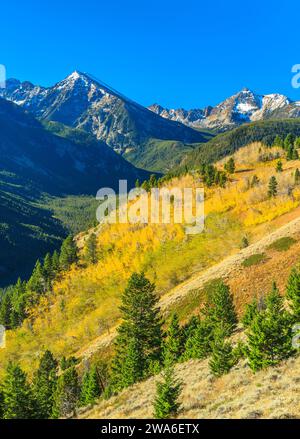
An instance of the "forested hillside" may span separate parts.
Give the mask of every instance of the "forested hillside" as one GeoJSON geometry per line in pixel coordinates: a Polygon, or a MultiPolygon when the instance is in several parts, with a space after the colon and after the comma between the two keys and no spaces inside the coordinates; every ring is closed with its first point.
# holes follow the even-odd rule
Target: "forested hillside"
{"type": "MultiPolygon", "coordinates": [[[[261,143],[253,143],[214,165],[202,164],[191,174],[184,172],[176,177],[153,178],[143,185],[148,191],[157,184],[169,187],[205,187],[206,224],[203,234],[186,236],[183,225],[121,224],[98,226],[86,233],[65,240],[60,252],[49,255],[37,263],[28,282],[19,282],[2,295],[0,321],[8,327],[6,348],[0,352],[4,401],[11,397],[8,383],[22,375],[23,389],[39,405],[27,416],[38,417],[46,395],[37,393],[40,378],[51,363],[53,381],[46,379],[52,402],[43,413],[45,417],[71,416],[75,409],[95,402],[100,397],[108,398],[108,404],[124,404],[124,416],[129,415],[123,398],[109,399],[129,386],[164,371],[156,392],[156,398],[151,407],[157,418],[182,413],[178,405],[182,394],[174,375],[174,363],[208,357],[210,372],[216,379],[242,363],[254,373],[276,365],[288,358],[294,358],[296,351],[291,344],[293,324],[297,321],[299,308],[297,259],[299,255],[299,234],[293,224],[280,239],[271,233],[298,217],[300,202],[300,163],[298,155],[299,140],[291,133],[284,137],[276,136],[271,147],[261,143]],[[195,288],[199,276],[203,277],[219,263],[224,263],[224,271],[216,269],[214,278],[207,277],[207,283],[195,288]],[[171,391],[170,410],[166,412],[166,389],[171,391]],[[237,256],[233,272],[226,259],[230,256],[237,256]],[[269,235],[268,244],[258,244],[269,235]],[[238,263],[240,251],[245,253],[238,263]]],[[[14,414],[4,408],[4,418],[14,414]]],[[[197,410],[188,414],[198,415],[197,410]]]]}

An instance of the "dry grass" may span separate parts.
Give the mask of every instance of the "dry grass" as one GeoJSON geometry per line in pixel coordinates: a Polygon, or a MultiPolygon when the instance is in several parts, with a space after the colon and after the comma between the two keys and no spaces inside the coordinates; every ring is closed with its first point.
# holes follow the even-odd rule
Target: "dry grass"
{"type": "MultiPolygon", "coordinates": [[[[254,374],[250,370],[245,361],[236,366],[229,374],[217,379],[213,377],[209,371],[208,361],[195,360],[180,364],[176,368],[177,377],[184,383],[180,400],[182,407],[178,417],[182,418],[205,419],[210,418],[214,419],[229,418],[247,419],[256,418],[300,418],[300,357],[290,359],[275,368],[271,368],[254,374]]],[[[119,395],[79,413],[78,418],[151,418],[153,401],[155,396],[155,384],[159,377],[154,377],[142,383],[137,384],[124,391],[119,395]]]]}

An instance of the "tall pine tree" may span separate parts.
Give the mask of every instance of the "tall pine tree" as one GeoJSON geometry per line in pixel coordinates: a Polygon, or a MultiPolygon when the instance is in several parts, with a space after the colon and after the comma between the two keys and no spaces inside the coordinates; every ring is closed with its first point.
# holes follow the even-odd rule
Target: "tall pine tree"
{"type": "Polygon", "coordinates": [[[147,376],[150,363],[161,359],[162,341],[162,332],[158,304],[158,298],[155,292],[155,285],[148,280],[143,273],[133,273],[123,294],[122,299],[122,304],[120,308],[122,315],[123,321],[118,329],[118,334],[115,344],[115,355],[112,366],[113,375],[112,379],[114,390],[117,391],[147,376]]]}
{"type": "Polygon", "coordinates": [[[34,377],[33,384],[34,395],[36,400],[37,400],[39,412],[39,418],[46,419],[51,417],[53,413],[54,403],[54,394],[56,390],[57,382],[57,378],[58,364],[51,352],[47,350],[42,357],[40,361],[39,367],[34,377]]]}

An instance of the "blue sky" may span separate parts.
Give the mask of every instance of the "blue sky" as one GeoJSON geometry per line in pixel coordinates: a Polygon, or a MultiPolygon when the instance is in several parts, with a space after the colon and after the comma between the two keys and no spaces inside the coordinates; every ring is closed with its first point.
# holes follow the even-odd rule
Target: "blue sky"
{"type": "Polygon", "coordinates": [[[299,12],[299,2],[287,0],[260,1],[180,0],[124,0],[102,1],[54,0],[47,2],[33,1],[19,2],[12,0],[1,4],[0,47],[0,63],[6,65],[8,77],[15,77],[44,85],[54,84],[76,69],[92,73],[126,95],[145,105],[157,102],[164,106],[192,108],[213,105],[246,86],[260,93],[280,92],[300,101],[300,91],[291,87],[291,66],[300,63],[299,12]]]}

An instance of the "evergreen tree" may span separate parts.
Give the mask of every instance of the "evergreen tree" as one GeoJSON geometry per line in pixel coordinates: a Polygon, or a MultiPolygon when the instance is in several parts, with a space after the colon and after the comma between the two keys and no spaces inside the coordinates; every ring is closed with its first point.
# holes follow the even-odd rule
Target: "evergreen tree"
{"type": "Polygon", "coordinates": [[[97,238],[95,233],[92,233],[88,238],[86,244],[85,255],[86,259],[89,264],[94,264],[96,263],[98,259],[97,252],[97,238]]]}
{"type": "Polygon", "coordinates": [[[276,179],[275,176],[272,176],[269,181],[268,192],[268,197],[271,198],[276,196],[277,194],[277,190],[278,184],[276,179]]]}
{"type": "Polygon", "coordinates": [[[185,360],[192,359],[203,359],[207,357],[211,352],[211,345],[213,338],[213,325],[209,318],[204,319],[200,320],[195,328],[189,335],[186,341],[185,347],[185,351],[183,357],[185,360]]]}
{"type": "Polygon", "coordinates": [[[50,289],[51,291],[52,281],[54,278],[54,274],[52,260],[50,253],[47,253],[44,260],[43,269],[43,274],[45,279],[46,287],[49,291],[50,289]]]}
{"type": "Polygon", "coordinates": [[[12,295],[7,292],[5,292],[1,299],[0,312],[0,324],[1,324],[7,328],[10,328],[11,322],[11,317],[12,307],[11,300],[11,296],[12,295]]]}
{"type": "Polygon", "coordinates": [[[83,377],[81,388],[80,401],[80,406],[86,406],[90,404],[94,404],[96,400],[101,394],[102,390],[100,385],[96,366],[92,366],[89,371],[86,371],[83,377]]]}
{"type": "Polygon", "coordinates": [[[266,309],[257,313],[249,327],[247,348],[246,348],[249,365],[254,372],[263,368],[276,365],[282,360],[293,354],[292,341],[292,328],[290,316],[284,308],[283,301],[275,284],[271,292],[266,298],[266,309]]]}
{"type": "Polygon", "coordinates": [[[293,151],[292,156],[292,160],[297,160],[299,159],[299,155],[297,150],[294,148],[293,151]]]}
{"type": "Polygon", "coordinates": [[[278,135],[277,134],[274,140],[273,145],[273,146],[278,147],[284,147],[284,142],[282,138],[278,135]]]}
{"type": "Polygon", "coordinates": [[[230,291],[229,287],[222,282],[219,282],[216,286],[212,294],[204,311],[206,315],[211,321],[214,324],[221,324],[227,327],[228,335],[232,333],[234,330],[238,321],[237,315],[235,310],[232,293],[230,291]]]}
{"type": "Polygon", "coordinates": [[[60,268],[65,271],[66,270],[72,265],[70,264],[76,263],[78,259],[77,252],[77,247],[75,242],[72,236],[68,236],[63,242],[61,249],[61,251],[59,260],[60,264],[60,268]]]}
{"type": "Polygon", "coordinates": [[[153,415],[155,419],[165,419],[177,417],[180,407],[178,400],[180,395],[181,389],[181,384],[175,377],[174,367],[171,359],[167,358],[165,362],[165,368],[162,374],[163,380],[157,383],[156,396],[154,403],[154,413],[153,415]]]}
{"type": "Polygon", "coordinates": [[[247,237],[243,237],[242,241],[241,248],[247,248],[249,245],[249,241],[247,237]]]}
{"type": "Polygon", "coordinates": [[[166,338],[164,346],[164,357],[168,356],[174,360],[174,361],[178,361],[183,352],[184,348],[184,343],[182,329],[179,323],[178,315],[175,313],[172,317],[170,324],[167,331],[166,338]]]}
{"type": "Polygon", "coordinates": [[[278,160],[276,164],[276,172],[281,173],[283,171],[283,167],[282,162],[281,160],[278,160]]]}
{"type": "Polygon", "coordinates": [[[245,327],[249,327],[257,314],[259,310],[258,309],[258,303],[256,298],[254,298],[252,302],[246,305],[245,312],[242,318],[242,322],[245,327]]]}
{"type": "Polygon", "coordinates": [[[121,310],[123,321],[118,329],[118,334],[115,344],[115,355],[112,368],[113,372],[113,381],[115,390],[119,390],[129,385],[147,375],[147,371],[150,363],[161,358],[162,338],[161,324],[158,305],[158,298],[155,293],[155,285],[150,282],[143,274],[133,273],[123,294],[121,310]]]}
{"type": "Polygon", "coordinates": [[[140,182],[138,178],[135,183],[135,187],[138,188],[140,187],[140,182]]]}
{"type": "Polygon", "coordinates": [[[293,160],[294,153],[294,149],[293,145],[289,145],[287,148],[287,150],[286,159],[290,161],[291,160],[293,160]]]}
{"type": "Polygon", "coordinates": [[[284,147],[287,151],[289,147],[293,147],[294,146],[295,136],[291,133],[290,133],[285,137],[284,142],[284,147]]]}
{"type": "Polygon", "coordinates": [[[65,371],[59,376],[55,393],[54,398],[53,418],[64,417],[69,415],[73,415],[79,399],[80,393],[80,389],[79,384],[78,375],[74,366],[72,366],[65,371]]]}
{"type": "Polygon", "coordinates": [[[235,171],[235,162],[232,156],[226,163],[224,167],[226,171],[230,174],[233,174],[235,171]]]}
{"type": "Polygon", "coordinates": [[[30,278],[27,284],[27,286],[29,290],[38,294],[41,294],[45,292],[45,280],[43,271],[42,266],[39,260],[37,260],[34,269],[30,278]]]}
{"type": "Polygon", "coordinates": [[[39,412],[39,418],[46,419],[51,417],[53,413],[54,403],[54,395],[56,390],[57,380],[58,363],[57,362],[50,351],[48,349],[42,357],[40,361],[39,367],[35,374],[33,384],[33,389],[35,398],[37,401],[39,412]]]}
{"type": "Polygon", "coordinates": [[[225,340],[226,334],[226,330],[224,330],[221,325],[215,329],[214,334],[214,339],[212,345],[212,355],[209,364],[211,372],[218,378],[224,374],[228,373],[233,366],[235,362],[232,346],[230,342],[225,340]]]}
{"type": "Polygon", "coordinates": [[[294,181],[296,185],[299,184],[300,180],[300,172],[298,168],[295,170],[294,181]]]}
{"type": "Polygon", "coordinates": [[[2,389],[3,395],[3,419],[27,419],[36,418],[37,416],[36,408],[31,389],[27,381],[27,376],[17,364],[9,363],[3,383],[2,389]]]}
{"type": "Polygon", "coordinates": [[[289,304],[291,309],[294,322],[296,323],[300,321],[300,273],[299,268],[293,268],[291,271],[288,281],[286,290],[288,301],[289,299],[289,304]]]}

